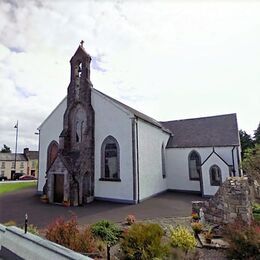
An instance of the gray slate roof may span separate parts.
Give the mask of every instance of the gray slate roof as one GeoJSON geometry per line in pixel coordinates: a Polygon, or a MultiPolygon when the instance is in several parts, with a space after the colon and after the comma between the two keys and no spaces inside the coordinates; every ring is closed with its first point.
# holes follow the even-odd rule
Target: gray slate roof
{"type": "Polygon", "coordinates": [[[227,146],[240,145],[239,139],[237,121],[236,114],[227,114],[225,115],[221,115],[215,116],[190,119],[169,121],[165,122],[161,122],[162,125],[173,133],[173,136],[168,140],[167,148],[174,148],[197,147],[227,146]]]}
{"type": "Polygon", "coordinates": [[[28,159],[33,160],[37,160],[39,157],[39,152],[37,151],[30,151],[26,154],[28,158],[28,159]]]}
{"type": "MultiPolygon", "coordinates": [[[[0,161],[14,161],[15,159],[15,154],[13,153],[1,153],[0,151],[0,161]]],[[[24,154],[17,154],[16,156],[16,160],[19,161],[27,161],[27,159],[24,154]]]]}

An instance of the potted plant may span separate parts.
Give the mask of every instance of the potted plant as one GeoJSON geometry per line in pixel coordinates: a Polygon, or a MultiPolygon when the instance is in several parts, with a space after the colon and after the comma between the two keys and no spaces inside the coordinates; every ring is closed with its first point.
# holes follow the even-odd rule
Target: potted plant
{"type": "Polygon", "coordinates": [[[49,202],[48,198],[49,197],[45,194],[40,197],[42,198],[40,198],[43,203],[48,203],[49,202]]]}
{"type": "Polygon", "coordinates": [[[194,212],[193,212],[191,216],[192,216],[192,220],[196,222],[199,220],[199,216],[198,213],[194,212]]]}
{"type": "Polygon", "coordinates": [[[128,215],[125,220],[127,225],[131,225],[135,223],[136,221],[136,219],[134,215],[128,215]]]}
{"type": "Polygon", "coordinates": [[[69,207],[70,205],[70,200],[65,200],[64,199],[63,204],[65,207],[69,207]]]}
{"type": "Polygon", "coordinates": [[[210,230],[206,232],[205,231],[204,236],[206,243],[211,244],[213,236],[211,232],[211,230],[210,230]]]}
{"type": "Polygon", "coordinates": [[[201,233],[203,226],[203,224],[199,222],[195,222],[191,223],[191,226],[193,230],[196,235],[200,233],[201,233]]]}

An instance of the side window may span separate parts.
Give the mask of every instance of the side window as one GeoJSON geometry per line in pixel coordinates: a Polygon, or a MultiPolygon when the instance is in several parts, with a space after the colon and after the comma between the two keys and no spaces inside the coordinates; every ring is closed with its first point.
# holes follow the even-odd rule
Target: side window
{"type": "Polygon", "coordinates": [[[201,169],[201,161],[200,156],[196,151],[192,151],[189,155],[188,161],[189,167],[189,176],[190,180],[198,180],[200,179],[201,169]]]}
{"type": "Polygon", "coordinates": [[[209,171],[210,177],[210,182],[211,186],[220,186],[222,182],[221,172],[220,168],[216,165],[215,165],[211,166],[211,167],[209,171]]]}
{"type": "Polygon", "coordinates": [[[106,180],[120,180],[120,165],[119,152],[120,154],[119,146],[117,141],[114,137],[110,136],[109,136],[103,141],[101,149],[101,179],[106,180]]]}

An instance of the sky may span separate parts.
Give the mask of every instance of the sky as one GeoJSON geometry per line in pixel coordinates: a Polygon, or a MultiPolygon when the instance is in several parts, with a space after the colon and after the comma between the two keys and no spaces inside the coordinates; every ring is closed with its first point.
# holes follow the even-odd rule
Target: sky
{"type": "Polygon", "coordinates": [[[24,146],[37,151],[38,143],[37,128],[66,95],[70,74],[70,66],[69,61],[75,52],[81,40],[85,40],[84,47],[92,57],[91,72],[91,80],[95,88],[160,121],[173,120],[233,113],[237,113],[239,128],[252,135],[260,120],[260,1],[176,1],[172,0],[134,1],[107,1],[33,0],[0,0],[0,148],[5,144],[15,150],[15,123],[19,121],[18,151],[22,152],[24,146]]]}

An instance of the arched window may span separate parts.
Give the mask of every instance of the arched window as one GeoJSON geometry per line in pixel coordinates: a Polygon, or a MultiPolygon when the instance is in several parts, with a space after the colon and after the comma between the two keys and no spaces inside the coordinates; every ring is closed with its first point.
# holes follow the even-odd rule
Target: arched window
{"type": "Polygon", "coordinates": [[[120,160],[119,158],[120,152],[118,143],[114,137],[110,136],[106,137],[102,144],[101,151],[101,180],[120,180],[120,160]]]}
{"type": "Polygon", "coordinates": [[[189,176],[190,180],[200,180],[201,168],[201,161],[200,156],[196,151],[192,151],[189,155],[189,160],[188,158],[189,166],[189,176]]]}
{"type": "Polygon", "coordinates": [[[81,133],[80,138],[81,142],[83,140],[84,126],[84,121],[82,121],[81,124],[80,135],[81,133]]]}
{"type": "Polygon", "coordinates": [[[49,168],[56,158],[58,154],[58,143],[56,141],[52,141],[49,145],[47,151],[47,169],[49,168]]]}
{"type": "Polygon", "coordinates": [[[81,134],[80,132],[81,128],[80,130],[80,125],[78,121],[76,123],[76,142],[79,143],[80,142],[80,138],[81,134]]]}
{"type": "Polygon", "coordinates": [[[222,182],[221,173],[221,171],[219,167],[220,166],[215,165],[211,166],[211,167],[209,171],[210,177],[210,182],[211,186],[220,186],[222,182]]]}
{"type": "Polygon", "coordinates": [[[73,120],[74,124],[73,129],[73,135],[72,133],[73,139],[73,143],[75,143],[77,148],[78,143],[81,143],[83,140],[84,132],[86,125],[87,121],[86,123],[87,118],[86,117],[86,113],[84,109],[80,106],[78,106],[75,111],[76,111],[74,115],[73,116],[73,120]]]}
{"type": "Polygon", "coordinates": [[[162,144],[161,150],[161,154],[162,168],[162,177],[165,178],[166,178],[166,174],[165,161],[165,153],[164,144],[162,144]]]}

